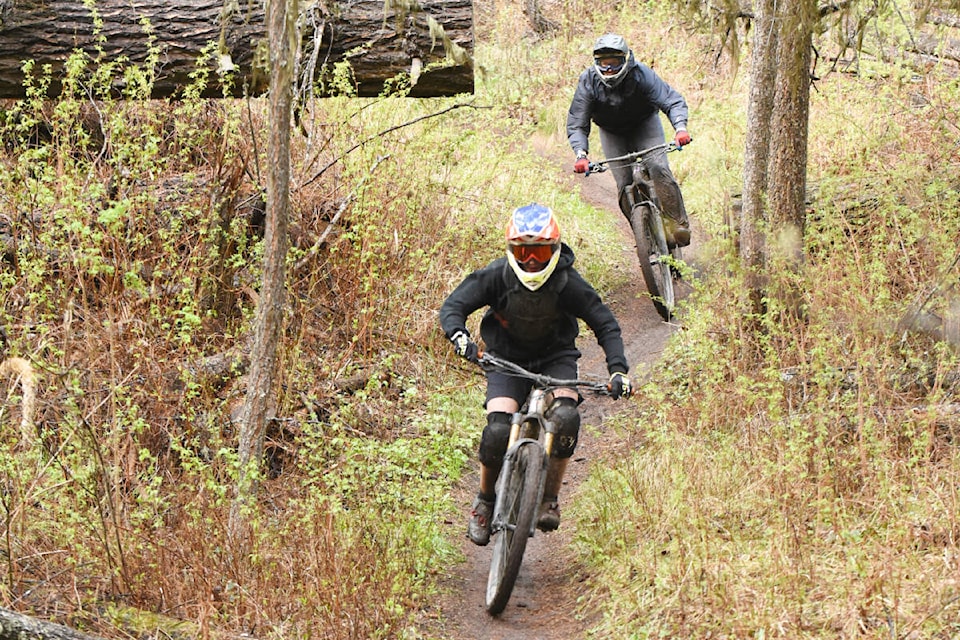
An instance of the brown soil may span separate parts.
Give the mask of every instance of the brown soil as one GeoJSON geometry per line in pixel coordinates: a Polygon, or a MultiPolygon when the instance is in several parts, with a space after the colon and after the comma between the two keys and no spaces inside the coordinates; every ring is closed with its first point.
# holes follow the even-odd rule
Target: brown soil
{"type": "MultiPolygon", "coordinates": [[[[558,531],[547,534],[538,533],[529,541],[520,574],[506,609],[497,617],[490,616],[484,609],[486,582],[493,545],[478,548],[465,538],[466,518],[477,487],[477,474],[466,475],[456,494],[464,517],[450,524],[450,535],[459,540],[466,561],[449,568],[441,583],[441,596],[423,616],[420,632],[424,638],[451,640],[566,640],[584,638],[599,612],[583,612],[577,602],[582,590],[579,585],[588,578],[589,568],[579,564],[570,543],[574,533],[573,523],[563,522],[558,531]]],[[[615,313],[621,326],[632,376],[635,381],[660,355],[669,336],[678,327],[663,322],[650,301],[636,262],[635,247],[629,227],[617,208],[615,183],[608,173],[584,177],[571,174],[572,164],[565,141],[541,140],[534,142],[537,151],[554,164],[573,189],[579,189],[584,200],[615,215],[623,231],[623,260],[634,276],[626,286],[607,295],[605,300],[615,313]]],[[[561,506],[575,499],[579,487],[594,464],[601,464],[617,445],[603,429],[603,423],[609,416],[632,409],[630,401],[617,402],[601,398],[589,398],[581,406],[583,426],[577,451],[568,469],[560,498],[561,506]]],[[[588,330],[581,338],[581,373],[605,373],[603,353],[588,330]]],[[[687,261],[693,256],[695,248],[692,244],[684,253],[687,261]]],[[[694,238],[698,235],[694,220],[694,238]]]]}

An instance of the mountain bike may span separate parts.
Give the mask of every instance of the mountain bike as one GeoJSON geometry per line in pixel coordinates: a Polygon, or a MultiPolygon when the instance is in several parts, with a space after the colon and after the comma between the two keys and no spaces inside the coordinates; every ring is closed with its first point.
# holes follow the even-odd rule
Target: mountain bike
{"type": "Polygon", "coordinates": [[[659,198],[644,161],[653,153],[678,151],[682,147],[670,142],[620,156],[590,163],[586,175],[604,172],[617,163],[629,163],[633,165],[633,181],[621,194],[620,206],[633,231],[642,274],[655,307],[665,321],[671,321],[676,302],[675,283],[680,277],[678,266],[682,261],[682,250],[671,241],[665,228],[659,198]]]}
{"type": "Polygon", "coordinates": [[[585,380],[565,380],[531,372],[516,364],[487,353],[480,353],[479,360],[480,366],[533,380],[533,386],[526,401],[512,417],[508,447],[497,481],[497,495],[491,520],[491,533],[495,538],[486,591],[486,607],[489,614],[497,615],[505,608],[517,579],[528,539],[535,533],[538,508],[542,500],[547,468],[557,427],[543,416],[551,390],[562,387],[584,389],[600,395],[611,395],[608,383],[585,380]]]}

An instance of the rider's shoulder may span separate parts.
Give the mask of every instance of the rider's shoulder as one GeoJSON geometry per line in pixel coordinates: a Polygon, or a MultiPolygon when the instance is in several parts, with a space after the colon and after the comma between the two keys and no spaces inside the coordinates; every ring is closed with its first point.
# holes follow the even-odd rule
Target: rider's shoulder
{"type": "Polygon", "coordinates": [[[490,274],[498,274],[505,268],[509,268],[506,256],[502,256],[492,260],[487,264],[476,271],[475,273],[484,276],[490,274]]]}

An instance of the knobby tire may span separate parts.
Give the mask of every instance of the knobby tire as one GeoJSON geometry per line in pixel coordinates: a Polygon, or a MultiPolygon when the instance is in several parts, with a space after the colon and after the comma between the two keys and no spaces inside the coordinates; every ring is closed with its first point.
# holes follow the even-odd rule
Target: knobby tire
{"type": "Polygon", "coordinates": [[[649,204],[639,204],[634,207],[630,222],[634,234],[641,271],[656,310],[665,321],[670,321],[675,303],[673,275],[668,263],[659,259],[671,254],[667,248],[662,218],[653,214],[649,204]]]}
{"type": "Polygon", "coordinates": [[[539,477],[543,466],[543,451],[539,446],[523,445],[517,452],[517,456],[510,474],[499,491],[505,491],[504,514],[504,527],[496,536],[486,592],[486,606],[489,614],[494,615],[501,613],[506,606],[518,575],[527,543],[537,511],[539,477]]]}

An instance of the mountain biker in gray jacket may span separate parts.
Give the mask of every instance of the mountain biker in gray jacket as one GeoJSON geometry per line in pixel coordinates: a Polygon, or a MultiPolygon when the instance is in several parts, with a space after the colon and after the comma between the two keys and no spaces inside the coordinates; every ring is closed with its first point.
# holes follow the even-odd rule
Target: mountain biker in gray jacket
{"type": "MultiPolygon", "coordinates": [[[[487,307],[480,324],[480,335],[488,352],[512,361],[534,372],[562,379],[576,379],[580,352],[576,346],[580,318],[590,327],[604,352],[614,398],[628,397],[632,391],[619,323],[595,290],[573,267],[575,259],[572,249],[560,241],[560,230],[552,209],[535,203],[514,210],[507,228],[507,255],[468,275],[444,301],[439,316],[441,328],[454,345],[457,354],[477,363],[479,348],[466,328],[466,319],[475,311],[487,307]]],[[[488,371],[485,406],[488,420],[481,437],[479,459],[481,464],[480,489],[471,509],[467,535],[476,545],[488,544],[496,481],[507,447],[511,418],[526,398],[533,382],[497,371],[488,371]]],[[[575,388],[553,389],[545,415],[559,426],[548,469],[537,525],[543,531],[553,531],[559,526],[558,494],[566,466],[576,447],[580,427],[579,394],[575,388]]]]}
{"type": "MultiPolygon", "coordinates": [[[[663,80],[649,67],[636,61],[624,38],[615,34],[605,34],[596,41],[593,50],[594,64],[581,73],[568,113],[566,126],[569,143],[575,154],[574,172],[587,173],[589,165],[588,152],[591,121],[597,125],[604,154],[609,159],[664,143],[664,131],[658,114],[663,111],[675,130],[675,143],[682,147],[692,141],[687,131],[688,107],[682,95],[663,80]]],[[[669,227],[668,231],[678,246],[686,246],[690,242],[689,222],[679,186],[669,166],[665,151],[648,156],[647,163],[669,227]]],[[[631,165],[611,167],[619,192],[632,182],[631,165]]]]}

